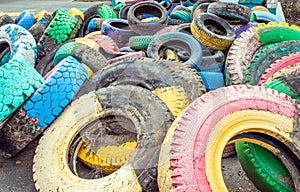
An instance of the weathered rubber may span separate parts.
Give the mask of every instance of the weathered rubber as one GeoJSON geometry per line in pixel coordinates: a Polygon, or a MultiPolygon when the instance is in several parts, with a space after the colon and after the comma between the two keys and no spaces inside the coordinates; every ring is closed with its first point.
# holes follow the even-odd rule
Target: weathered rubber
{"type": "Polygon", "coordinates": [[[256,32],[253,28],[249,28],[247,31],[242,33],[239,37],[235,39],[229,50],[227,55],[227,59],[225,64],[226,66],[225,73],[228,78],[228,81],[227,86],[229,82],[230,84],[231,85],[235,85],[244,83],[243,82],[244,74],[248,65],[250,62],[255,52],[261,47],[261,43],[259,41],[255,36],[256,32]]]}
{"type": "Polygon", "coordinates": [[[27,30],[22,27],[15,24],[7,24],[1,27],[0,28],[0,43],[8,43],[10,47],[10,59],[8,60],[17,60],[21,58],[23,58],[33,65],[34,65],[36,61],[37,51],[36,43],[33,37],[27,30]]]}
{"type": "Polygon", "coordinates": [[[288,23],[283,23],[283,22],[278,24],[274,22],[269,22],[268,24],[260,23],[255,29],[257,33],[257,36],[262,45],[279,42],[293,40],[300,40],[300,27],[293,25],[290,26],[288,23]]]}
{"type": "Polygon", "coordinates": [[[140,2],[133,5],[129,8],[127,21],[128,20],[129,25],[132,30],[138,34],[143,35],[152,35],[156,33],[158,31],[166,26],[168,22],[167,11],[163,6],[158,3],[154,1],[146,1],[144,2],[140,2]],[[152,14],[160,18],[160,20],[154,23],[145,23],[141,22],[140,16],[141,18],[145,14],[152,14]]]}
{"type": "Polygon", "coordinates": [[[152,91],[158,88],[174,86],[182,87],[187,95],[189,102],[191,102],[206,92],[201,77],[189,65],[182,63],[172,61],[162,60],[158,60],[147,58],[138,58],[136,59],[128,59],[107,67],[101,71],[96,73],[88,80],[85,83],[77,95],[76,98],[91,91],[99,89],[99,88],[122,84],[127,84],[139,86],[148,89],[152,91]]]}
{"type": "Polygon", "coordinates": [[[51,14],[45,11],[40,11],[35,17],[37,18],[35,24],[28,30],[33,36],[36,42],[40,41],[39,40],[42,36],[47,27],[50,23],[53,18],[51,14]]]}
{"type": "Polygon", "coordinates": [[[5,64],[0,67],[0,112],[1,110],[0,117],[0,122],[4,121],[4,120],[18,108],[22,105],[25,100],[29,98],[32,93],[40,86],[43,81],[42,77],[41,77],[29,62],[22,58],[19,58],[19,60],[12,60],[5,64]]]}
{"type": "Polygon", "coordinates": [[[270,78],[265,82],[267,82],[272,79],[274,79],[280,76],[285,75],[294,74],[300,72],[300,61],[299,63],[291,65],[287,67],[285,67],[282,69],[273,74],[271,78],[270,78]]]}
{"type": "Polygon", "coordinates": [[[217,15],[217,16],[222,17],[230,23],[233,24],[248,24],[246,23],[250,22],[251,10],[247,7],[240,4],[233,3],[227,2],[212,2],[214,3],[210,3],[207,9],[207,12],[210,13],[217,15]]]}
{"type": "Polygon", "coordinates": [[[282,42],[266,45],[262,47],[254,54],[252,59],[248,66],[244,76],[243,83],[247,84],[256,85],[264,71],[275,61],[280,58],[288,55],[293,53],[300,52],[300,41],[284,41],[286,42],[282,42]]]}
{"type": "Polygon", "coordinates": [[[207,13],[199,13],[193,20],[191,26],[191,31],[195,38],[203,44],[213,49],[218,50],[224,50],[228,49],[234,40],[235,38],[235,34],[234,29],[230,26],[228,22],[221,18],[213,14],[207,13]],[[213,27],[214,31],[212,31],[213,29],[208,29],[212,27],[213,27]]]}
{"type": "Polygon", "coordinates": [[[78,19],[72,16],[67,12],[62,9],[58,9],[55,14],[54,18],[53,18],[40,39],[37,45],[38,45],[38,58],[40,59],[47,54],[56,46],[64,42],[73,37],[77,33],[76,28],[78,23],[78,19]]]}
{"type": "Polygon", "coordinates": [[[252,13],[254,16],[254,21],[259,22],[257,23],[262,23],[266,22],[267,23],[272,22],[281,23],[285,21],[282,18],[278,17],[275,15],[269,12],[261,11],[252,11],[252,13]]]}
{"type": "Polygon", "coordinates": [[[5,14],[3,15],[1,15],[0,18],[0,27],[7,24],[14,24],[14,21],[9,15],[5,14]]]}
{"type": "Polygon", "coordinates": [[[178,32],[169,32],[156,37],[151,41],[147,49],[147,56],[155,59],[159,59],[159,51],[162,47],[166,47],[172,49],[176,51],[183,50],[187,51],[189,56],[185,63],[192,66],[193,68],[197,69],[197,66],[201,63],[202,55],[202,48],[200,43],[194,38],[190,35],[184,33],[178,32]]]}
{"type": "Polygon", "coordinates": [[[150,43],[155,37],[156,36],[132,36],[134,37],[130,37],[129,41],[129,45],[131,49],[136,50],[140,50],[145,49],[145,51],[148,47],[150,43]]]}
{"type": "MultiPolygon", "coordinates": [[[[46,190],[79,191],[84,190],[91,191],[101,191],[105,190],[114,191],[158,191],[156,178],[157,174],[157,163],[160,146],[167,130],[173,121],[173,117],[165,105],[155,96],[149,91],[138,87],[126,86],[115,86],[99,90],[90,93],[73,102],[55,122],[46,131],[41,139],[34,158],[33,176],[37,190],[46,190]],[[129,127],[133,132],[137,133],[137,147],[126,164],[112,174],[102,178],[94,179],[86,179],[75,176],[70,169],[69,163],[67,158],[63,158],[70,150],[70,145],[80,130],[81,134],[86,133],[84,128],[87,124],[97,120],[101,121],[114,115],[125,118],[132,122],[133,127],[129,127]],[[54,153],[44,153],[50,150],[59,150],[54,153]],[[64,129],[60,129],[62,124],[64,124],[64,129]],[[50,170],[44,168],[45,164],[50,170]],[[81,106],[86,106],[84,110],[81,106]]],[[[100,126],[97,130],[102,130],[100,126]]]]}
{"type": "MultiPolygon", "coordinates": [[[[172,125],[167,134],[161,149],[158,167],[158,183],[160,191],[227,191],[221,172],[221,159],[224,147],[231,138],[244,132],[263,133],[268,135],[272,138],[280,141],[284,143],[294,152],[298,159],[300,156],[298,144],[299,140],[297,136],[298,128],[294,124],[297,120],[298,113],[295,101],[283,94],[280,94],[276,91],[257,86],[236,85],[218,89],[210,92],[197,99],[187,107],[180,117],[178,117],[172,125]],[[259,126],[255,126],[259,120],[259,126]]],[[[299,188],[299,181],[295,178],[295,186],[299,188]]]]}
{"type": "Polygon", "coordinates": [[[291,65],[293,65],[300,62],[300,52],[294,54],[290,54],[287,56],[285,56],[277,60],[270,65],[269,66],[263,73],[260,78],[257,84],[259,86],[263,84],[270,78],[278,71],[282,69],[291,65]]]}

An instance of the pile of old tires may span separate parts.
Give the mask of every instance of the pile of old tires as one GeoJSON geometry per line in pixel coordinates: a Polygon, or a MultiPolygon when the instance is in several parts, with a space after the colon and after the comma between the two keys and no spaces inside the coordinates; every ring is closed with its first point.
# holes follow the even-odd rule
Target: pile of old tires
{"type": "Polygon", "coordinates": [[[43,11],[35,15],[26,11],[14,19],[6,15],[0,17],[0,157],[7,158],[16,155],[35,139],[40,139],[34,156],[33,175],[37,191],[228,191],[222,174],[221,160],[236,153],[246,174],[260,191],[300,191],[300,120],[299,115],[300,75],[300,27],[286,23],[263,6],[248,7],[244,5],[213,0],[152,1],[126,0],[108,4],[100,3],[82,12],[75,8],[68,10],[59,9],[51,13],[43,11]]]}

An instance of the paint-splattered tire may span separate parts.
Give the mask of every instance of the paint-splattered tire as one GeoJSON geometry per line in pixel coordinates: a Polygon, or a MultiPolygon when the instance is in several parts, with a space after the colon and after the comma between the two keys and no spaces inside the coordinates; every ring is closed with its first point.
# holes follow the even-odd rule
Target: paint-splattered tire
{"type": "MultiPolygon", "coordinates": [[[[227,143],[249,139],[245,136],[238,138],[234,138],[241,134],[250,133],[261,135],[283,143],[294,153],[295,161],[299,160],[300,156],[299,139],[299,124],[298,112],[299,104],[290,98],[273,90],[257,86],[236,85],[215,90],[208,93],[199,98],[188,106],[172,125],[167,134],[161,149],[158,168],[158,180],[160,191],[228,191],[222,176],[221,158],[224,148],[227,143]],[[253,103],[258,103],[254,107],[253,103]]],[[[296,188],[299,188],[299,182],[297,177],[293,177],[299,175],[299,167],[295,166],[288,170],[291,174],[296,188]]],[[[273,146],[269,145],[271,150],[284,160],[286,158],[273,146]]],[[[262,138],[257,143],[264,146],[268,146],[262,138]]]]}
{"type": "MultiPolygon", "coordinates": [[[[157,174],[157,164],[160,147],[166,132],[173,121],[173,117],[165,105],[153,94],[149,91],[142,88],[130,86],[115,86],[107,88],[100,89],[83,96],[77,100],[73,102],[45,132],[38,145],[34,159],[33,172],[33,178],[37,189],[41,191],[91,191],[158,191],[156,178],[157,174]],[[78,139],[83,139],[83,134],[87,134],[93,130],[89,130],[87,125],[96,121],[100,123],[106,119],[115,116],[115,115],[130,122],[124,128],[137,134],[137,146],[133,154],[125,165],[110,175],[101,178],[89,179],[79,177],[74,174],[74,168],[70,168],[70,160],[67,156],[71,149],[70,146],[78,139]],[[57,151],[53,153],[46,152],[49,151],[57,151]],[[62,124],[64,128],[61,129],[62,124]]],[[[94,131],[102,129],[100,125],[94,128],[94,131]]]]}
{"type": "Polygon", "coordinates": [[[9,60],[24,58],[30,63],[34,65],[36,61],[37,52],[37,48],[36,43],[32,35],[27,30],[22,27],[15,24],[7,24],[1,27],[0,28],[0,44],[4,43],[8,43],[10,47],[10,56],[9,60]]]}

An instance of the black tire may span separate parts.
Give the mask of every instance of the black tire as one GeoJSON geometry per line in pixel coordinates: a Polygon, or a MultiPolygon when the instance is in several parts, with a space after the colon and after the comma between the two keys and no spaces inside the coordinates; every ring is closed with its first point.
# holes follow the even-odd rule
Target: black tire
{"type": "Polygon", "coordinates": [[[221,17],[228,21],[231,24],[246,24],[251,21],[250,20],[251,15],[251,11],[248,7],[238,4],[234,3],[222,2],[213,2],[215,3],[211,3],[208,7],[206,12],[211,13],[221,17]]]}
{"type": "Polygon", "coordinates": [[[37,190],[44,191],[52,191],[58,188],[62,191],[70,190],[73,191],[78,191],[83,188],[89,192],[109,190],[122,191],[158,191],[157,178],[157,169],[158,157],[160,150],[160,146],[168,129],[171,125],[174,119],[166,105],[151,92],[142,88],[133,86],[124,85],[100,89],[83,96],[71,104],[60,117],[45,133],[41,139],[34,158],[33,177],[37,190]],[[71,152],[73,146],[76,146],[76,140],[89,141],[90,136],[96,138],[90,144],[96,148],[99,143],[101,138],[96,135],[98,132],[107,128],[102,125],[102,119],[108,119],[112,117],[118,117],[117,121],[127,120],[128,124],[124,124],[123,129],[137,134],[137,146],[127,163],[115,172],[106,177],[92,179],[88,179],[89,185],[86,184],[87,179],[76,176],[74,167],[70,166],[74,162],[72,158],[62,158],[63,152],[71,152]],[[98,122],[98,127],[85,126],[94,122],[98,122]],[[59,124],[63,122],[67,126],[62,130],[59,124]],[[77,178],[74,181],[69,176],[77,178]],[[45,152],[54,150],[54,153],[45,152]],[[49,158],[56,160],[48,161],[49,158]],[[82,121],[85,125],[81,126],[82,121]],[[57,149],[56,145],[61,146],[57,149]],[[77,111],[80,113],[73,113],[77,111]],[[100,113],[104,115],[99,116],[100,113]],[[68,123],[65,123],[66,119],[68,123]]]}
{"type": "Polygon", "coordinates": [[[221,71],[224,69],[225,59],[225,55],[222,51],[218,51],[207,48],[204,48],[203,51],[203,53],[201,65],[198,66],[199,70],[202,71],[210,71],[212,72],[221,71]]]}
{"type": "Polygon", "coordinates": [[[168,22],[168,18],[167,11],[163,6],[156,2],[151,2],[145,1],[147,2],[143,2],[137,3],[131,6],[128,12],[128,23],[131,29],[138,34],[143,35],[152,35],[156,33],[158,31],[166,26],[168,22]],[[143,14],[151,14],[160,19],[157,22],[153,23],[144,23],[140,21],[143,19],[143,14]]]}
{"type": "Polygon", "coordinates": [[[88,26],[89,23],[92,18],[97,17],[96,14],[99,8],[102,4],[98,4],[94,5],[90,7],[86,10],[84,12],[84,19],[80,29],[79,32],[78,36],[80,37],[84,37],[86,34],[86,33],[88,26]]]}
{"type": "Polygon", "coordinates": [[[160,58],[159,54],[160,50],[164,48],[164,47],[169,48],[170,48],[176,52],[187,52],[188,58],[188,60],[184,61],[186,63],[190,65],[194,68],[196,69],[197,65],[200,65],[202,57],[202,48],[199,42],[192,36],[184,33],[178,32],[169,32],[156,37],[151,41],[147,49],[147,56],[155,59],[159,59],[160,58]]]}
{"type": "Polygon", "coordinates": [[[197,73],[197,72],[187,65],[182,63],[163,60],[156,60],[148,58],[140,58],[136,59],[130,59],[119,62],[102,70],[96,73],[89,79],[85,83],[79,91],[75,98],[77,98],[86,93],[99,89],[99,88],[122,84],[127,84],[139,86],[148,89],[152,91],[158,88],[163,87],[177,86],[182,87],[185,91],[188,98],[189,102],[191,102],[201,95],[206,92],[201,77],[197,73]]]}
{"type": "Polygon", "coordinates": [[[14,24],[14,21],[9,15],[5,14],[1,16],[0,17],[0,27],[6,24],[14,24]]]}
{"type": "Polygon", "coordinates": [[[188,23],[187,21],[180,19],[169,19],[168,22],[169,27],[170,26],[174,25],[178,25],[188,23]]]}
{"type": "Polygon", "coordinates": [[[123,19],[106,19],[102,24],[101,31],[103,35],[106,35],[110,37],[115,41],[119,48],[128,46],[129,44],[129,38],[137,35],[134,31],[131,30],[128,24],[128,21],[123,19]]]}
{"type": "Polygon", "coordinates": [[[121,19],[127,19],[128,13],[129,10],[132,5],[130,4],[125,4],[121,9],[119,12],[118,17],[121,19]]]}
{"type": "Polygon", "coordinates": [[[204,45],[213,49],[218,50],[224,50],[228,49],[234,40],[235,38],[235,34],[234,30],[227,21],[213,14],[207,13],[199,13],[194,19],[191,25],[191,29],[192,33],[195,37],[197,39],[204,45]]]}
{"type": "Polygon", "coordinates": [[[38,42],[38,41],[42,36],[44,32],[50,23],[53,18],[52,15],[46,12],[45,12],[41,18],[37,21],[36,22],[28,31],[32,34],[36,42],[38,42]]]}

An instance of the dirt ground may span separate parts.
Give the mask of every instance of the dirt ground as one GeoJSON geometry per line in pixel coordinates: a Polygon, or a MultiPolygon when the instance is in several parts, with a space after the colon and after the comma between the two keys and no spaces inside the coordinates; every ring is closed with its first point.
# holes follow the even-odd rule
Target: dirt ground
{"type": "MultiPolygon", "coordinates": [[[[38,141],[35,141],[28,146],[25,150],[18,155],[10,159],[0,159],[0,191],[3,192],[36,192],[36,191],[32,177],[32,165],[35,149],[37,145],[38,141]]],[[[234,156],[227,158],[223,159],[222,166],[223,177],[224,177],[229,192],[256,192],[258,191],[247,177],[242,169],[236,156],[234,156]]]]}

